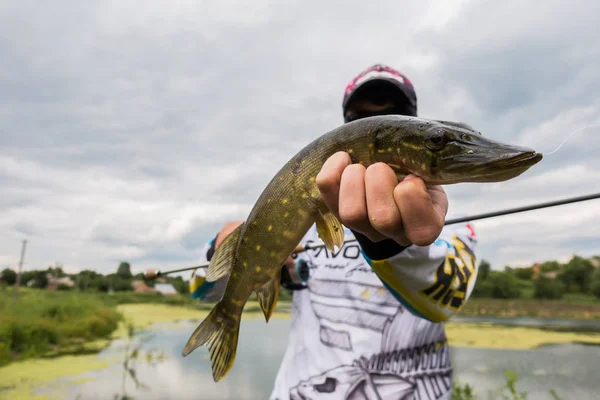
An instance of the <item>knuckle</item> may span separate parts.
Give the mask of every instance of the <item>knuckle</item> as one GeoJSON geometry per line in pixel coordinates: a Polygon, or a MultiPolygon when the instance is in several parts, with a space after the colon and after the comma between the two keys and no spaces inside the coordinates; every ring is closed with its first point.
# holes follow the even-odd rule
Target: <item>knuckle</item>
{"type": "Polygon", "coordinates": [[[347,166],[351,163],[350,157],[347,153],[343,152],[336,152],[328,158],[324,164],[324,168],[339,171],[343,170],[347,166]]]}
{"type": "Polygon", "coordinates": [[[315,182],[319,189],[327,189],[334,188],[340,184],[341,176],[345,168],[349,163],[349,155],[343,152],[337,152],[326,160],[315,178],[315,182]]]}
{"type": "Polygon", "coordinates": [[[403,185],[405,185],[408,187],[420,187],[424,186],[424,182],[421,178],[414,176],[410,176],[412,177],[405,177],[402,181],[403,185]]]}
{"type": "Polygon", "coordinates": [[[386,164],[382,162],[377,162],[375,163],[370,165],[367,169],[370,173],[377,174],[387,171],[390,167],[386,164]]]}
{"type": "Polygon", "coordinates": [[[330,157],[341,163],[350,163],[350,156],[347,152],[343,151],[339,151],[335,153],[330,157]]]}
{"type": "Polygon", "coordinates": [[[363,165],[359,164],[351,164],[346,167],[344,172],[349,171],[347,172],[353,175],[353,176],[360,177],[364,175],[366,171],[366,169],[363,165]]]}
{"type": "Polygon", "coordinates": [[[387,182],[391,180],[395,181],[397,184],[397,179],[392,169],[386,164],[382,162],[378,162],[371,165],[366,168],[365,177],[370,180],[374,182],[380,182],[382,181],[387,182]]]}
{"type": "Polygon", "coordinates": [[[436,240],[439,235],[439,233],[435,227],[430,225],[424,225],[420,226],[405,229],[406,235],[410,240],[410,241],[417,245],[422,246],[426,246],[432,244],[436,240]]]}
{"type": "Polygon", "coordinates": [[[368,224],[368,216],[366,211],[360,207],[355,206],[351,205],[340,205],[339,213],[341,221],[344,225],[351,227],[363,228],[364,226],[368,224]]]}
{"type": "Polygon", "coordinates": [[[395,234],[402,230],[401,221],[397,218],[395,214],[389,210],[376,209],[369,214],[370,220],[371,225],[376,229],[381,232],[387,234],[395,234]]]}
{"type": "Polygon", "coordinates": [[[321,170],[317,175],[315,179],[315,183],[320,190],[326,190],[334,188],[337,185],[339,185],[339,178],[335,174],[330,171],[325,171],[321,170]]]}
{"type": "Polygon", "coordinates": [[[415,179],[408,181],[402,182],[402,185],[397,185],[403,195],[411,197],[418,201],[424,201],[429,200],[430,197],[425,187],[415,179]]]}

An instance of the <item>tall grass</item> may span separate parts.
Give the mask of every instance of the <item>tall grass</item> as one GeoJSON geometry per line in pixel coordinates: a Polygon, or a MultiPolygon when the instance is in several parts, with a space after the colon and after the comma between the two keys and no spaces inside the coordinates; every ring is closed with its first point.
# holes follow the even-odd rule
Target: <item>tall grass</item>
{"type": "MultiPolygon", "coordinates": [[[[516,386],[519,379],[517,373],[511,370],[504,370],[505,384],[493,390],[488,391],[486,398],[489,400],[495,400],[499,399],[504,400],[525,400],[529,397],[527,392],[519,391],[516,386]]],[[[454,383],[451,396],[451,400],[476,400],[485,398],[478,395],[477,391],[474,387],[467,383],[454,383]]],[[[553,389],[549,389],[548,392],[552,399],[557,400],[565,400],[553,389]]]]}
{"type": "Polygon", "coordinates": [[[114,304],[107,303],[96,297],[60,291],[54,292],[43,290],[21,290],[17,302],[13,301],[12,290],[8,291],[0,291],[0,365],[6,364],[13,360],[50,355],[83,350],[83,344],[97,339],[108,338],[118,325],[120,317],[114,304]]]}
{"type": "Polygon", "coordinates": [[[12,361],[35,357],[51,356],[69,353],[79,353],[97,350],[88,345],[98,339],[109,339],[112,333],[117,329],[122,317],[117,310],[117,306],[123,304],[161,304],[190,307],[198,309],[210,309],[214,305],[198,302],[189,296],[182,295],[166,296],[154,293],[118,292],[113,293],[68,291],[52,291],[41,289],[20,288],[17,302],[13,302],[13,289],[0,289],[0,367],[12,361]]]}

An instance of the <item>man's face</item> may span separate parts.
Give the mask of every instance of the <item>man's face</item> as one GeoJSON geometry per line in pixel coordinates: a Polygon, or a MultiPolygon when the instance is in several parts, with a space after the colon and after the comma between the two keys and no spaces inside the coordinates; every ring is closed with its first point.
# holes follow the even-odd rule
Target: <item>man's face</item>
{"type": "Polygon", "coordinates": [[[389,114],[411,115],[410,107],[408,101],[403,94],[396,89],[391,89],[385,85],[372,85],[371,88],[363,93],[360,97],[352,101],[347,107],[344,114],[344,118],[345,122],[350,122],[359,119],[379,115],[391,115],[389,114]]]}
{"type": "Polygon", "coordinates": [[[397,108],[395,103],[391,101],[388,101],[384,103],[376,103],[368,99],[354,101],[347,109],[344,117],[347,122],[358,119],[368,117],[368,116],[379,115],[393,114],[393,111],[397,108]]]}

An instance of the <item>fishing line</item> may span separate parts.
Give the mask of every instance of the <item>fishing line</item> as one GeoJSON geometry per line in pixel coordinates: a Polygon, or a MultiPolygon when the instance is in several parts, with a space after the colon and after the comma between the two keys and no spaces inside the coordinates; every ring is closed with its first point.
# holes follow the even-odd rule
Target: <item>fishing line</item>
{"type": "Polygon", "coordinates": [[[544,157],[557,151],[563,146],[565,142],[575,134],[580,132],[590,127],[596,126],[600,125],[600,123],[595,123],[593,124],[587,125],[577,130],[570,133],[559,145],[556,149],[550,152],[546,153],[541,153],[545,156],[544,157]]]}

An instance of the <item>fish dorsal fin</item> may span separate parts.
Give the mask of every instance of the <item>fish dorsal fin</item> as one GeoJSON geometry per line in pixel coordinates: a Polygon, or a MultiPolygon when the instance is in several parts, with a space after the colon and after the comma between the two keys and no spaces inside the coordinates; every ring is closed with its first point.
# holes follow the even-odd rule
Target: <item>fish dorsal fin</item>
{"type": "Polygon", "coordinates": [[[239,236],[244,224],[241,224],[227,236],[216,250],[210,262],[206,275],[206,281],[213,282],[231,273],[234,258],[238,243],[239,236]]]}
{"type": "Polygon", "coordinates": [[[281,269],[279,269],[274,278],[261,287],[255,290],[256,295],[261,308],[265,317],[266,322],[268,322],[276,306],[279,294],[280,283],[281,277],[281,269]]]}
{"type": "Polygon", "coordinates": [[[339,249],[342,247],[344,239],[344,231],[341,222],[330,212],[326,212],[324,213],[319,211],[316,216],[316,224],[318,235],[324,243],[328,250],[335,252],[334,245],[339,249]]]}

